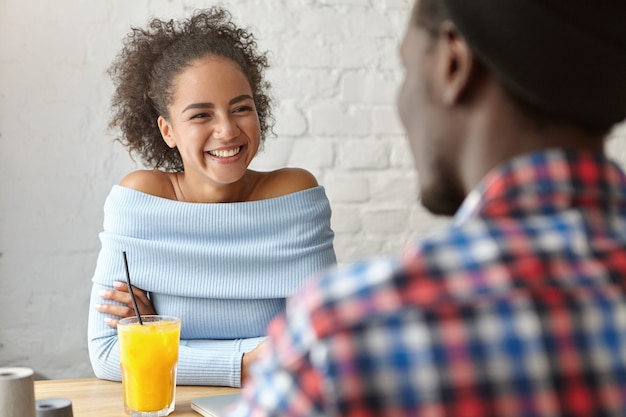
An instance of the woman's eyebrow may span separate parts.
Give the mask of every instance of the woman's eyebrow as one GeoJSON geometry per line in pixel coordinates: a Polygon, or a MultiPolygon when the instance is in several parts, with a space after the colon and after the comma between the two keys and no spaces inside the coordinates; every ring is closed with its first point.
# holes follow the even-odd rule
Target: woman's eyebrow
{"type": "Polygon", "coordinates": [[[253,100],[253,97],[247,94],[243,94],[234,98],[229,101],[229,105],[248,99],[253,100]]]}
{"type": "MultiPolygon", "coordinates": [[[[209,102],[203,102],[201,103],[193,103],[187,106],[183,109],[181,113],[183,113],[191,109],[201,109],[214,108],[214,104],[209,102]]],[[[243,94],[234,98],[229,101],[229,105],[231,105],[241,101],[249,99],[253,101],[253,97],[247,94],[243,94]]]]}

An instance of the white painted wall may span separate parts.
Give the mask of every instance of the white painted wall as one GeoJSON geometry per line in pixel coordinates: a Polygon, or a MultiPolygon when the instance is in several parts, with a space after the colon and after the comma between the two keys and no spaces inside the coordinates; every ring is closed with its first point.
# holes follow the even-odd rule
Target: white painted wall
{"type": "MultiPolygon", "coordinates": [[[[400,250],[410,239],[438,228],[443,221],[426,214],[416,201],[416,183],[409,154],[393,103],[402,75],[397,55],[398,43],[411,7],[407,0],[235,0],[222,2],[183,0],[30,0],[0,0],[0,366],[21,365],[33,367],[42,378],[70,378],[92,376],[86,349],[86,323],[91,276],[99,247],[103,202],[112,185],[137,167],[107,129],[112,86],[105,72],[131,25],[142,25],[151,17],[186,17],[193,9],[219,3],[228,7],[241,25],[250,27],[258,36],[260,48],[272,51],[273,68],[269,74],[277,100],[277,138],[268,138],[264,151],[253,163],[255,169],[272,169],[283,166],[307,167],[326,188],[332,205],[337,254],[340,261],[400,250]]],[[[619,140],[612,140],[609,153],[626,162],[625,131],[619,140]]]]}

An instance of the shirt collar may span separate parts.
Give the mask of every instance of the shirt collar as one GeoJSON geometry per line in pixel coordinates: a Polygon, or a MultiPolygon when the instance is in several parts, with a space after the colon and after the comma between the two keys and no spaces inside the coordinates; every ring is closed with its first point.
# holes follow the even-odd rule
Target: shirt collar
{"type": "Polygon", "coordinates": [[[476,188],[470,192],[455,215],[453,221],[457,226],[477,217],[494,217],[500,215],[514,216],[521,213],[555,211],[562,210],[573,205],[600,205],[606,203],[607,193],[616,195],[624,205],[623,199],[626,194],[626,180],[621,170],[601,153],[554,149],[518,156],[490,171],[476,188]]]}

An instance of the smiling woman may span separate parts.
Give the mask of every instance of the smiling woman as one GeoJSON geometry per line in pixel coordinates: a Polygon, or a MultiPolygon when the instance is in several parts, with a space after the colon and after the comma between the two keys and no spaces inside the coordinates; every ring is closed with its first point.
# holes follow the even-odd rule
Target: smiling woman
{"type": "MultiPolygon", "coordinates": [[[[208,55],[193,62],[176,78],[174,84],[177,92],[174,101],[169,105],[169,117],[158,115],[158,125],[164,141],[169,147],[179,150],[185,171],[180,174],[170,176],[172,183],[171,198],[195,202],[256,201],[255,191],[263,175],[247,175],[247,168],[259,149],[260,141],[260,124],[250,85],[242,71],[229,59],[208,55]]],[[[280,179],[289,182],[303,178],[281,173],[280,179]]],[[[310,184],[294,184],[296,188],[310,184]]]]}
{"type": "Polygon", "coordinates": [[[263,74],[268,65],[265,55],[258,52],[253,35],[235,26],[226,10],[212,7],[182,22],[154,20],[144,29],[133,28],[110,71],[116,85],[111,126],[121,129],[120,141],[150,169],[132,172],[111,190],[105,204],[104,229],[100,235],[102,245],[93,279],[88,335],[91,364],[98,378],[120,380],[120,373],[116,326],[119,319],[133,314],[130,295],[124,282],[122,251],[126,251],[139,308],[142,314],[160,314],[181,317],[181,339],[177,383],[189,385],[222,385],[239,386],[258,355],[268,322],[285,308],[285,298],[305,283],[311,275],[335,262],[329,204],[324,190],[309,172],[294,167],[268,172],[253,171],[248,168],[271,127],[271,104],[263,74]]]}

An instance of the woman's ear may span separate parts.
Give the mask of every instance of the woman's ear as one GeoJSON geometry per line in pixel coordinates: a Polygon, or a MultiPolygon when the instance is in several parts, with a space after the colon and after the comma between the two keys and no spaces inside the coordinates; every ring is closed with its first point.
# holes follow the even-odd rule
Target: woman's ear
{"type": "Polygon", "coordinates": [[[478,72],[477,63],[473,52],[451,22],[446,21],[441,25],[440,32],[439,70],[442,81],[441,97],[444,104],[449,105],[457,104],[461,101],[469,94],[471,94],[472,85],[477,81],[478,72]]]}
{"type": "Polygon", "coordinates": [[[170,124],[163,116],[159,115],[157,122],[160,131],[163,139],[170,148],[176,148],[176,143],[173,135],[172,128],[170,124]]]}

